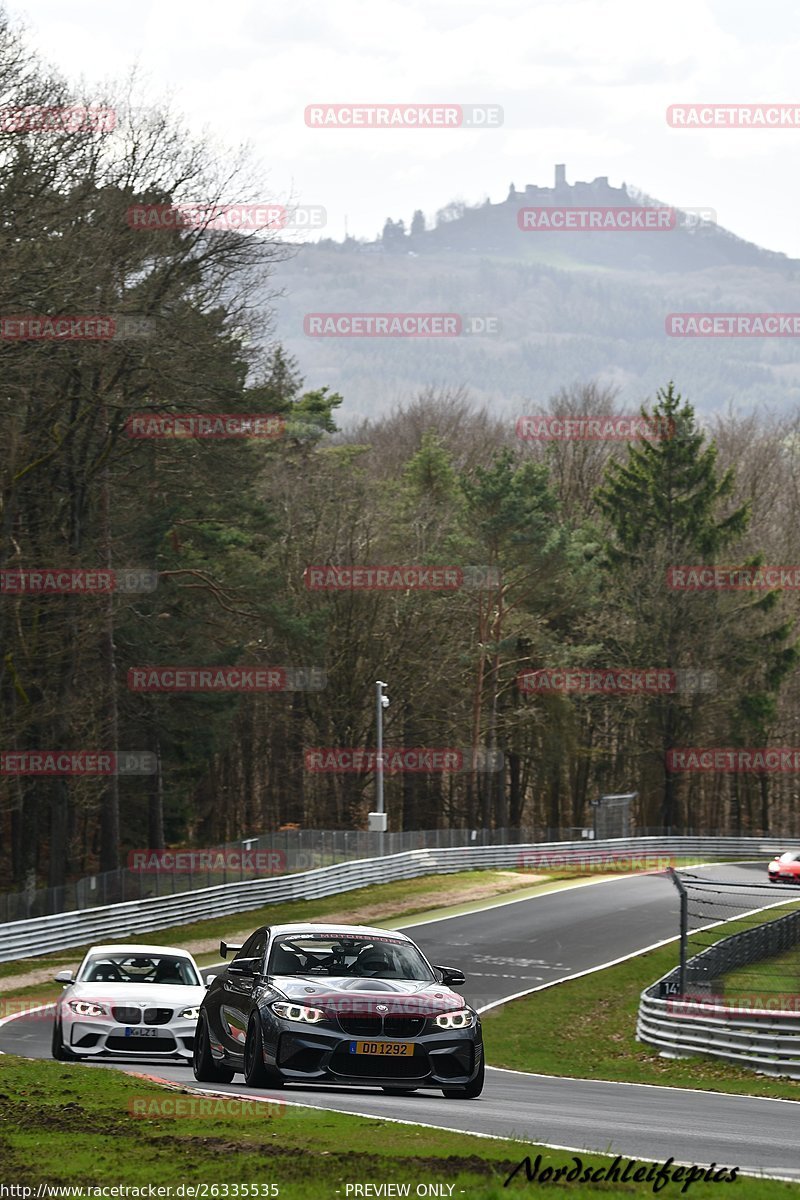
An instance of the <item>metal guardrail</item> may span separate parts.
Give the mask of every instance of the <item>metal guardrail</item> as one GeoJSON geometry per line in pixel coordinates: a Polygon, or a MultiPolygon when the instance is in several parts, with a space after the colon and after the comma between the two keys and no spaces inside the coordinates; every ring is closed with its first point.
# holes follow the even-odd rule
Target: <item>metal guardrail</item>
{"type": "MultiPolygon", "coordinates": [[[[377,883],[384,883],[431,874],[444,874],[467,870],[516,867],[523,872],[539,865],[551,867],[571,861],[586,863],[587,872],[598,857],[615,855],[626,859],[763,857],[774,849],[774,839],[750,838],[650,837],[642,838],[421,849],[383,857],[347,862],[290,875],[232,883],[169,896],[155,897],[24,920],[0,925],[0,963],[93,943],[105,938],[119,940],[137,934],[246,911],[282,901],[317,899],[377,883]]],[[[630,869],[647,869],[634,863],[630,869]]]]}
{"type": "Polygon", "coordinates": [[[688,1057],[694,1054],[705,1054],[768,1074],[800,1078],[800,1010],[745,1012],[718,1003],[712,993],[719,977],[735,969],[776,956],[800,944],[800,915],[798,911],[722,939],[686,962],[686,995],[660,996],[656,992],[679,987],[680,969],[675,969],[641,993],[636,1033],[637,1039],[657,1048],[663,1057],[688,1057]],[[710,994],[707,1001],[702,998],[704,990],[710,994]]]}
{"type": "MultiPolygon", "coordinates": [[[[599,840],[671,836],[714,837],[717,831],[686,829],[626,828],[626,810],[605,804],[617,798],[605,796],[602,807],[591,807],[595,829],[556,829],[539,826],[485,829],[458,828],[388,831],[383,835],[365,830],[283,829],[204,849],[130,850],[127,866],[111,872],[97,872],[59,886],[35,887],[32,879],[22,891],[0,892],[0,924],[58,913],[192,891],[264,876],[267,872],[275,877],[350,861],[423,849],[562,842],[584,837],[591,832],[599,840]],[[158,869],[146,863],[164,853],[174,860],[170,869],[158,869]]],[[[770,852],[786,846],[784,837],[770,834],[770,852]]]]}
{"type": "MultiPolygon", "coordinates": [[[[110,872],[97,872],[55,887],[31,887],[15,892],[0,892],[0,923],[31,919],[57,913],[191,891],[269,875],[278,876],[329,866],[337,863],[427,848],[516,844],[575,837],[578,831],[541,830],[532,828],[450,829],[387,831],[379,843],[379,834],[365,830],[287,829],[241,839],[201,850],[129,851],[129,865],[110,872]],[[149,857],[161,854],[173,857],[173,869],[158,870],[146,866],[149,857]],[[248,858],[256,863],[253,869],[244,865],[248,858]]],[[[604,836],[622,836],[623,829],[608,829],[604,836]]],[[[640,835],[662,831],[639,830],[640,835]]]]}
{"type": "MultiPolygon", "coordinates": [[[[778,956],[792,949],[800,943],[800,910],[776,919],[759,924],[723,939],[707,948],[686,962],[686,992],[715,991],[716,981],[721,977],[737,969],[778,956]]],[[[787,901],[797,898],[789,895],[787,901]]]]}

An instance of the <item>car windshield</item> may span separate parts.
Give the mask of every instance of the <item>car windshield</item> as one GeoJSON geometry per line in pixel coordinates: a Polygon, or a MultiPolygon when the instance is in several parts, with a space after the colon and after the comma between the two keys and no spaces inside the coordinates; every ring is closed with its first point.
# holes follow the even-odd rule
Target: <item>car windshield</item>
{"type": "Polygon", "coordinates": [[[191,961],[183,956],[155,953],[138,955],[122,952],[117,954],[99,954],[90,956],[81,970],[78,982],[141,983],[151,985],[203,986],[191,961]]]}
{"type": "Polygon", "coordinates": [[[372,935],[317,935],[301,934],[277,936],[273,941],[268,964],[268,975],[318,975],[410,980],[432,982],[435,978],[418,949],[407,941],[372,935]]]}
{"type": "Polygon", "coordinates": [[[785,863],[800,861],[800,853],[792,851],[794,852],[786,852],[780,856],[779,861],[785,863]]]}

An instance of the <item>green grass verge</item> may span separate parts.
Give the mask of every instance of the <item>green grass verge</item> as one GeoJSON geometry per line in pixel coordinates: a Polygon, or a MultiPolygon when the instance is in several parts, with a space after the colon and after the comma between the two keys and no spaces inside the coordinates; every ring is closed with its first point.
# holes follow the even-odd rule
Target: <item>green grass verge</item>
{"type": "MultiPolygon", "coordinates": [[[[772,995],[776,993],[793,994],[800,990],[800,947],[796,947],[784,955],[774,957],[738,969],[712,982],[713,994],[726,996],[734,1001],[739,997],[757,994],[772,995]]],[[[705,932],[690,934],[688,946],[688,957],[695,955],[720,939],[778,919],[798,909],[800,896],[760,913],[730,920],[705,932]]]]}
{"type": "Polygon", "coordinates": [[[723,977],[723,995],[733,997],[746,995],[770,997],[778,994],[785,995],[800,996],[800,945],[787,952],[771,959],[756,963],[729,973],[723,977]]]}
{"type": "MultiPolygon", "coordinates": [[[[497,1200],[515,1192],[531,1195],[522,1170],[505,1189],[502,1182],[526,1156],[542,1155],[539,1169],[576,1166],[571,1152],[546,1149],[521,1141],[487,1139],[417,1126],[272,1103],[259,1108],[205,1100],[208,1116],[132,1116],[131,1105],[147,1111],[197,1100],[117,1072],[7,1057],[0,1059],[0,1147],[3,1179],[34,1189],[40,1183],[83,1185],[176,1186],[183,1184],[229,1185],[238,1184],[275,1184],[281,1200],[345,1200],[347,1184],[410,1184],[412,1197],[418,1183],[445,1185],[442,1194],[474,1200],[497,1200]]],[[[579,1200],[602,1195],[618,1197],[653,1196],[652,1182],[601,1182],[585,1184],[560,1182],[554,1186],[579,1200]]],[[[735,1196],[746,1200],[800,1195],[798,1185],[739,1177],[735,1196]]],[[[693,1200],[717,1200],[719,1189],[713,1183],[697,1182],[688,1193],[693,1200]]],[[[580,1153],[581,1167],[596,1170],[610,1166],[610,1157],[580,1153]]],[[[681,1178],[658,1193],[667,1199],[681,1194],[681,1178]]],[[[520,1115],[520,1136],[524,1140],[526,1120],[520,1115]]]]}
{"type": "Polygon", "coordinates": [[[640,992],[677,965],[677,943],[653,950],[619,964],[553,986],[488,1011],[482,1016],[487,1059],[492,1065],[545,1074],[662,1085],[800,1100],[800,1081],[770,1078],[698,1055],[687,1059],[662,1059],[655,1050],[634,1039],[640,992]]]}

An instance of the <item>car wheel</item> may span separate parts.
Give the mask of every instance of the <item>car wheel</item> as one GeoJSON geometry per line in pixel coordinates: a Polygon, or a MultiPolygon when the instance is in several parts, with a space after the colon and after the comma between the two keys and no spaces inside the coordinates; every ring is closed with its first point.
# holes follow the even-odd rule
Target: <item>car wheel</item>
{"type": "Polygon", "coordinates": [[[52,1057],[58,1061],[73,1062],[78,1061],[78,1057],[64,1044],[62,1024],[59,1020],[55,1020],[53,1026],[51,1045],[52,1057]]]}
{"type": "Polygon", "coordinates": [[[201,1012],[197,1025],[194,1042],[192,1062],[194,1076],[198,1081],[205,1082],[230,1083],[234,1076],[235,1070],[218,1065],[211,1056],[210,1042],[206,1015],[201,1012]]]}
{"type": "Polygon", "coordinates": [[[261,1088],[269,1087],[276,1088],[283,1086],[283,1080],[279,1073],[267,1067],[263,1060],[263,1041],[260,1015],[256,1013],[250,1016],[246,1038],[244,1054],[244,1079],[249,1086],[261,1088]]]}
{"type": "Polygon", "coordinates": [[[458,1087],[443,1088],[442,1090],[445,1097],[457,1099],[473,1099],[478,1097],[483,1092],[485,1071],[483,1060],[475,1080],[466,1085],[458,1087]]]}
{"type": "Polygon", "coordinates": [[[383,1086],[381,1090],[390,1095],[404,1095],[412,1092],[416,1092],[418,1089],[414,1087],[407,1088],[392,1086],[383,1086]]]}

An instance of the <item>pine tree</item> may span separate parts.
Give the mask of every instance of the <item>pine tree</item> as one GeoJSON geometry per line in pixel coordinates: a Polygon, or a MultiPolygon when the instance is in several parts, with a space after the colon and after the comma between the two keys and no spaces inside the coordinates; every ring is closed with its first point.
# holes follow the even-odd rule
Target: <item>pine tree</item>
{"type": "Polygon", "coordinates": [[[734,475],[731,469],[718,478],[716,469],[717,449],[712,443],[704,447],[704,436],[695,426],[693,406],[681,398],[671,381],[666,390],[660,388],[652,414],[642,409],[642,414],[662,436],[630,447],[627,463],[611,462],[604,484],[597,493],[597,503],[610,522],[616,539],[608,545],[613,562],[644,561],[657,538],[672,555],[687,554],[712,555],[729,545],[746,530],[749,520],[749,506],[743,505],[718,520],[717,509],[733,492],[734,475]]]}
{"type": "Polygon", "coordinates": [[[778,601],[778,594],[756,595],[748,604],[740,595],[717,592],[690,594],[668,588],[668,567],[715,564],[723,552],[732,550],[749,526],[750,505],[729,506],[735,480],[732,468],[721,474],[717,471],[717,448],[697,429],[693,407],[670,385],[658,391],[652,413],[641,412],[662,436],[652,441],[629,446],[627,462],[611,461],[595,498],[609,525],[606,554],[610,593],[609,644],[625,666],[663,666],[673,670],[718,667],[716,696],[688,703],[685,696],[670,692],[642,705],[649,718],[649,748],[659,756],[661,824],[669,830],[677,817],[678,777],[667,770],[666,752],[703,727],[709,730],[713,712],[717,734],[730,738],[745,729],[764,736],[764,717],[771,712],[777,690],[796,659],[795,647],[786,645],[793,626],[781,619],[769,628],[768,614],[778,601]],[[722,682],[727,672],[734,696],[748,690],[748,678],[759,691],[758,702],[729,708],[722,682]]]}

